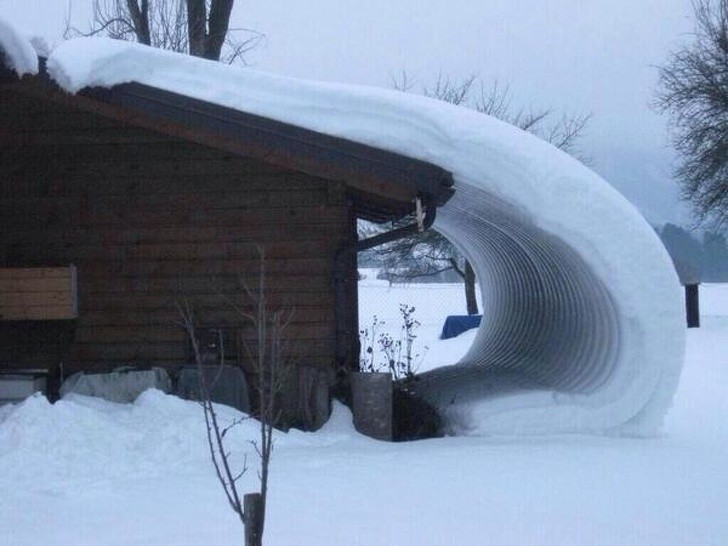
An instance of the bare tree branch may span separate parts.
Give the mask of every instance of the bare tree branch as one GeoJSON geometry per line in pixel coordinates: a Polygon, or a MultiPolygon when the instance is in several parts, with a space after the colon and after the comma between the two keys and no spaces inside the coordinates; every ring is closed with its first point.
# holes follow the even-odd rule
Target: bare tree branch
{"type": "MultiPolygon", "coordinates": [[[[244,474],[247,469],[247,458],[244,459],[243,468],[234,475],[231,469],[229,458],[229,452],[225,451],[224,439],[227,429],[220,426],[211,396],[211,388],[207,381],[206,375],[203,365],[203,360],[195,328],[195,321],[193,309],[187,301],[183,304],[176,304],[181,317],[181,322],[187,333],[192,347],[195,360],[197,364],[200,394],[200,402],[203,408],[207,435],[208,447],[217,478],[223,489],[229,504],[244,525],[245,521],[244,507],[235,484],[240,475],[244,474]]],[[[224,361],[221,357],[220,367],[224,366],[224,361]]]]}
{"type": "Polygon", "coordinates": [[[251,344],[243,337],[243,344],[247,357],[253,368],[259,426],[259,437],[250,442],[260,460],[260,514],[247,514],[244,499],[238,492],[237,484],[248,468],[246,456],[242,468],[236,472],[232,469],[230,453],[225,444],[229,431],[242,422],[244,418],[236,419],[226,425],[221,425],[211,398],[212,390],[219,379],[225,360],[225,346],[222,331],[217,330],[220,363],[211,382],[203,366],[204,360],[195,328],[195,319],[192,307],[186,302],[176,304],[181,318],[179,323],[187,332],[198,368],[200,399],[204,412],[209,450],[217,478],[223,488],[229,504],[246,527],[246,537],[250,526],[257,528],[259,537],[263,534],[271,458],[274,445],[273,437],[274,427],[280,420],[279,397],[286,379],[290,341],[285,336],[293,318],[293,310],[271,308],[267,298],[265,259],[264,248],[256,246],[259,256],[259,266],[255,285],[251,284],[242,276],[240,280],[240,302],[231,297],[223,298],[239,318],[252,326],[255,332],[255,340],[251,344]],[[261,517],[254,521],[256,515],[261,517]]]}
{"type": "Polygon", "coordinates": [[[728,226],[728,0],[694,0],[692,4],[695,17],[695,26],[692,43],[672,53],[668,61],[660,70],[659,88],[655,108],[670,115],[673,146],[682,158],[675,172],[685,199],[691,202],[698,222],[720,229],[728,226]]]}

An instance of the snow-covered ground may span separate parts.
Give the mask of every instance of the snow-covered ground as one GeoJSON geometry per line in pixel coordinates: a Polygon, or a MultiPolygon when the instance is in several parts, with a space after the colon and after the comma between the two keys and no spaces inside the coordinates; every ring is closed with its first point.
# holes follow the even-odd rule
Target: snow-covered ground
{"type": "MultiPolygon", "coordinates": [[[[650,439],[570,435],[518,438],[496,437],[463,437],[394,444],[372,441],[353,432],[349,412],[340,405],[324,429],[314,434],[293,431],[276,437],[265,542],[269,545],[646,545],[728,545],[728,286],[702,285],[702,328],[689,330],[687,358],[679,390],[663,435],[650,439]]],[[[147,391],[132,405],[119,405],[81,396],[50,405],[42,396],[0,409],[0,542],[3,546],[160,545],[188,546],[242,544],[242,531],[216,482],[206,452],[200,407],[156,391],[147,391]]],[[[423,323],[418,341],[430,346],[424,366],[466,349],[467,341],[438,342],[441,315],[460,311],[462,296],[458,285],[412,285],[409,289],[365,280],[362,284],[362,316],[373,311],[394,323],[399,302],[417,306],[416,317],[423,323]]],[[[235,430],[235,440],[245,450],[256,429],[252,421],[235,430]]],[[[244,478],[243,490],[255,489],[256,474],[252,468],[244,478]]],[[[228,419],[236,413],[225,408],[228,419]]]]}

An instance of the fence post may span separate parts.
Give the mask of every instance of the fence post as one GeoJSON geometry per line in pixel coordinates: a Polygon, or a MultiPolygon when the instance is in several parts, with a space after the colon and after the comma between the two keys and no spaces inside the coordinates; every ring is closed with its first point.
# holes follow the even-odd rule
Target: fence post
{"type": "Polygon", "coordinates": [[[685,284],[685,294],[686,310],[687,328],[700,328],[699,305],[699,289],[698,291],[699,284],[695,283],[693,284],[685,284]]]}

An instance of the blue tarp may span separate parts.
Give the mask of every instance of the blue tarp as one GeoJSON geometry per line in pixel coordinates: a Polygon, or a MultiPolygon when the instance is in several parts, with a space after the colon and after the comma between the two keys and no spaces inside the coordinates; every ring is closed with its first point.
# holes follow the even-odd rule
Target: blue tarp
{"type": "Polygon", "coordinates": [[[470,329],[476,328],[481,324],[482,315],[453,315],[446,318],[440,337],[440,339],[447,339],[455,337],[470,329]]]}

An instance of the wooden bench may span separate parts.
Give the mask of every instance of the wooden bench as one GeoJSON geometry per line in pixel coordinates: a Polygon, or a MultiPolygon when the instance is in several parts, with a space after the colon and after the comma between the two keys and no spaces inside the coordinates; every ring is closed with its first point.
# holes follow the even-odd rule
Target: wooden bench
{"type": "Polygon", "coordinates": [[[40,321],[76,319],[78,314],[76,268],[72,265],[64,267],[4,268],[0,268],[0,321],[40,321]]]}

